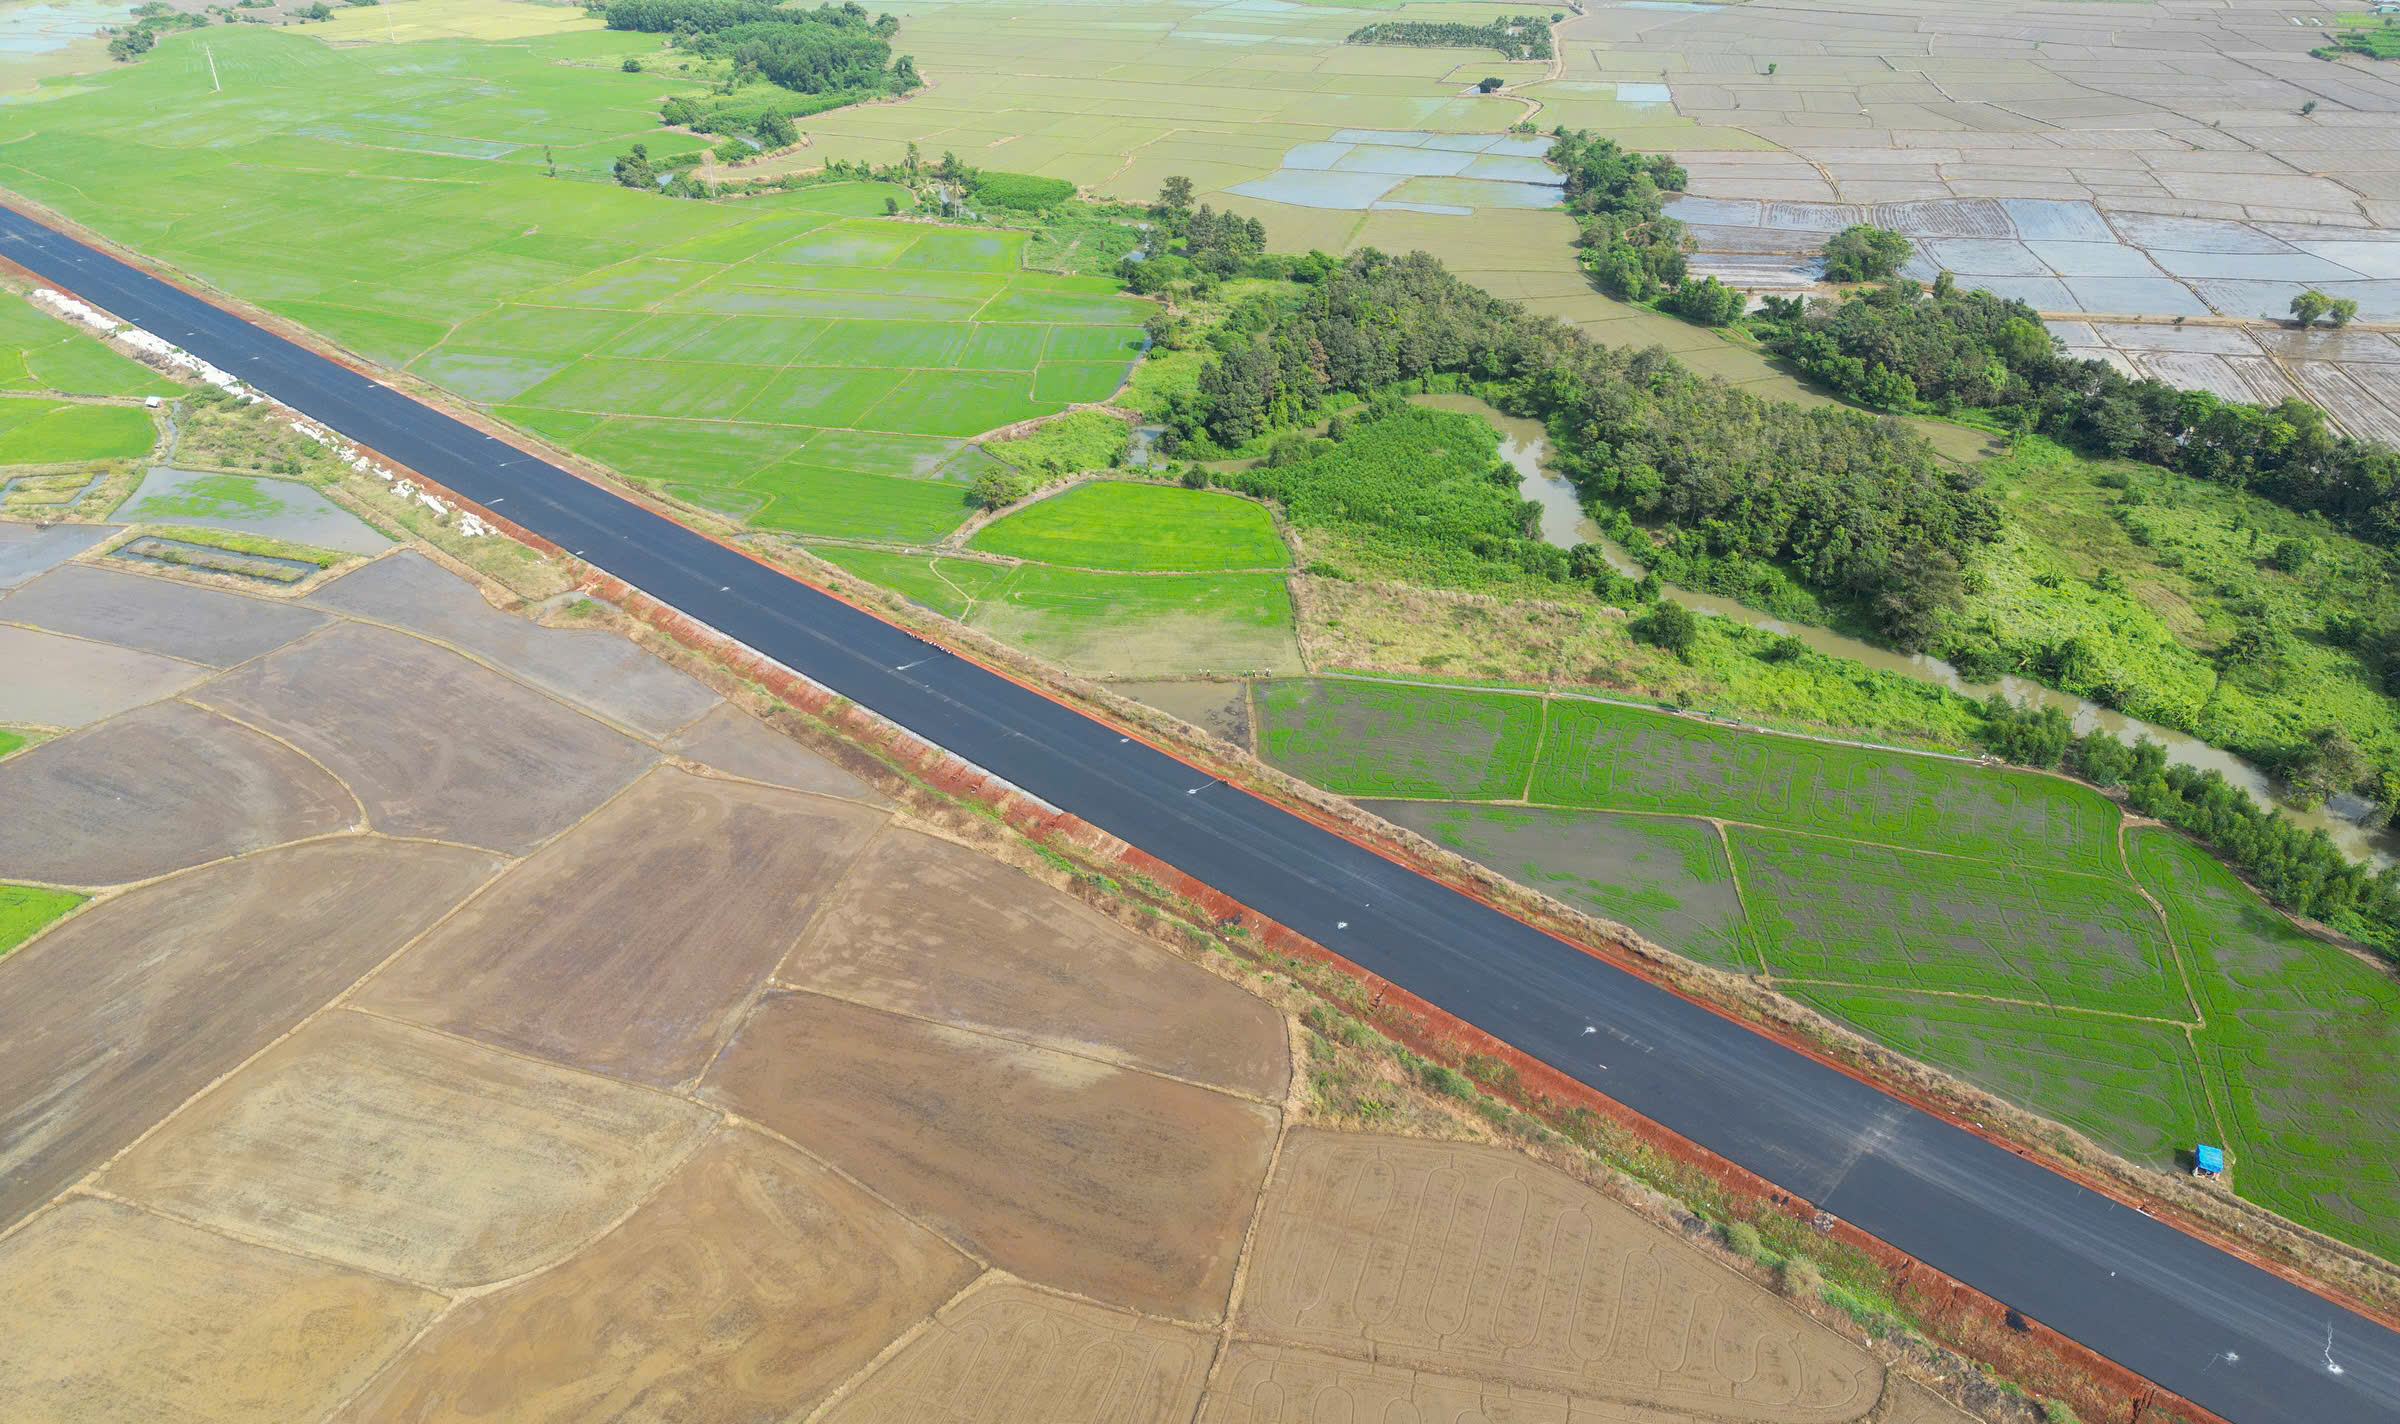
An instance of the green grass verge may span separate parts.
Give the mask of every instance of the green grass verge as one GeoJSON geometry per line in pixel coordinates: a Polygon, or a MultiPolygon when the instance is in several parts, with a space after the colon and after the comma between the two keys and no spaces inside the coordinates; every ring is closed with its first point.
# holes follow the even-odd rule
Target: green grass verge
{"type": "Polygon", "coordinates": [[[35,308],[29,300],[0,293],[0,390],[53,391],[71,395],[106,396],[171,395],[182,388],[103,343],[95,334],[35,308]]]}
{"type": "Polygon", "coordinates": [[[1504,693],[1439,690],[1330,679],[1296,679],[1263,684],[1256,689],[1261,750],[1270,763],[1328,790],[1351,796],[1490,800],[1521,796],[1542,734],[1543,706],[1540,698],[1504,693]]]}
{"type": "Polygon", "coordinates": [[[1083,671],[1128,676],[1155,676],[1197,672],[1294,671],[1298,666],[1289,593],[1280,575],[1239,573],[1136,575],[1022,565],[980,605],[969,622],[979,629],[1083,671]]]}
{"type": "Polygon", "coordinates": [[[1268,511],[1258,504],[1213,491],[1116,481],[1093,481],[1036,502],[980,530],[968,544],[978,551],[1073,567],[1142,572],[1175,571],[1197,572],[1288,567],[1290,558],[1268,511]]]}
{"type": "Polygon", "coordinates": [[[26,941],[43,928],[82,903],[86,897],[69,892],[12,884],[0,884],[0,955],[4,955],[26,941]]]}

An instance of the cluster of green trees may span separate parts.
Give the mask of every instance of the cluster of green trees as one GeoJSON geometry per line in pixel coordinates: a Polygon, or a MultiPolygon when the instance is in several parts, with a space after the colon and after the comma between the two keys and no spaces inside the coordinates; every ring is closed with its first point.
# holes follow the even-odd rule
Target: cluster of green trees
{"type": "MultiPolygon", "coordinates": [[[[1239,473],[1212,475],[1212,482],[1281,503],[1287,519],[1299,527],[1347,529],[1380,541],[1405,545],[1428,560],[1449,557],[1511,565],[1543,577],[1564,578],[1568,555],[1535,537],[1540,507],[1518,496],[1516,473],[1497,457],[1497,438],[1489,422],[1478,416],[1426,409],[1386,393],[1363,407],[1334,416],[1323,439],[1293,436],[1277,441],[1262,465],[1239,473]]],[[[1217,365],[1211,384],[1220,395],[1247,364],[1239,359],[1217,365]]]]}
{"type": "Polygon", "coordinates": [[[1207,338],[1213,351],[1197,390],[1168,402],[1169,440],[1236,449],[1274,426],[1301,422],[1338,391],[1366,397],[1399,382],[1455,373],[1503,409],[1543,420],[1554,435],[1560,466],[1585,496],[1629,512],[1696,557],[1685,560],[1739,584],[1759,568],[1781,568],[1851,607],[1902,648],[1922,648],[1938,629],[1942,610],[1959,602],[1965,558],[1999,530],[1999,513],[1971,471],[1945,469],[1924,441],[1896,422],[1849,411],[1768,401],[1693,373],[1660,350],[1611,349],[1461,282],[1422,252],[1399,259],[1367,249],[1323,269],[1303,301],[1247,303],[1207,338]]]}
{"type": "Polygon", "coordinates": [[[181,12],[159,0],[151,0],[134,10],[135,20],[133,24],[113,30],[106,50],[117,62],[131,62],[155,47],[159,34],[208,27],[207,15],[181,12]]]}
{"type": "Polygon", "coordinates": [[[2346,327],[2356,316],[2358,303],[2355,299],[2334,297],[2315,289],[2308,289],[2292,298],[2289,307],[2296,324],[2304,328],[2312,327],[2321,319],[2334,328],[2346,327]]]}
{"type": "Polygon", "coordinates": [[[1769,297],[1757,321],[1765,345],[1820,383],[1870,405],[1896,411],[1983,412],[2008,429],[2040,432],[2088,454],[2135,459],[2264,496],[2293,509],[2320,512],[2339,526],[2388,550],[2400,546],[2400,451],[2338,433],[2318,407],[2292,397],[2267,408],[2125,375],[2107,363],[2064,355],[2029,306],[1982,291],[1958,291],[1945,274],[1930,291],[1910,281],[1850,294],[1839,305],[1769,297]]]}
{"type": "Polygon", "coordinates": [[[1553,58],[1554,53],[1549,23],[1543,16],[1531,14],[1499,18],[1483,25],[1452,22],[1388,21],[1370,24],[1351,33],[1346,40],[1350,44],[1456,48],[1493,48],[1510,60],[1553,58]]]}
{"type": "Polygon", "coordinates": [[[1608,138],[1562,128],[1554,132],[1547,160],[1564,173],[1566,207],[1580,224],[1580,265],[1613,294],[1632,301],[1647,301],[1680,284],[1685,276],[1689,241],[1682,223],[1663,214],[1663,194],[1683,190],[1689,174],[1671,158],[1629,151],[1608,138]]]}
{"type": "Polygon", "coordinates": [[[1913,254],[1913,245],[1901,233],[1865,224],[1852,224],[1828,239],[1824,252],[1826,279],[1839,283],[1853,283],[1885,280],[1895,275],[1913,254]]]}
{"type": "Polygon", "coordinates": [[[756,78],[797,93],[813,95],[904,92],[922,83],[910,55],[893,61],[889,42],[900,22],[888,13],[871,20],[863,6],[855,3],[806,10],[744,0],[610,0],[603,10],[610,29],[672,35],[675,47],[730,64],[732,87],[756,78]]]}
{"type": "Polygon", "coordinates": [[[2076,737],[2066,716],[2056,707],[2028,708],[1995,695],[1985,706],[1983,741],[1996,754],[2018,765],[2063,769],[2103,787],[2123,787],[2131,808],[2207,840],[2248,871],[2270,898],[2297,913],[2333,924],[2387,949],[2400,944],[2400,867],[2375,874],[2342,853],[2321,828],[2304,830],[2214,772],[2167,764],[2163,749],[2145,738],[2130,745],[2102,729],[2076,737]]]}
{"type": "Polygon", "coordinates": [[[1189,177],[1178,175],[1167,178],[1148,214],[1156,224],[1153,248],[1141,257],[1128,256],[1121,264],[1119,274],[1131,290],[1144,295],[1206,291],[1224,279],[1240,275],[1285,275],[1292,259],[1267,259],[1265,252],[1266,232],[1262,221],[1229,212],[1218,212],[1207,204],[1193,205],[1194,189],[1189,177]]]}
{"type": "Polygon", "coordinates": [[[1068,180],[1009,172],[986,170],[978,172],[972,185],[972,196],[985,205],[1019,210],[1034,211],[1054,206],[1075,196],[1076,186],[1068,180]]]}

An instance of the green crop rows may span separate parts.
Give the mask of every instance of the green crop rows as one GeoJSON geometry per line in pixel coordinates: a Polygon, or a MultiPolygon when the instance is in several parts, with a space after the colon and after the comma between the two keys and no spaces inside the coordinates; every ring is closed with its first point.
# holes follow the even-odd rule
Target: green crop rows
{"type": "Polygon", "coordinates": [[[69,892],[11,884],[0,884],[0,955],[5,955],[50,923],[82,903],[85,897],[69,892]]]}
{"type": "Polygon", "coordinates": [[[1094,481],[1032,504],[979,531],[968,546],[983,552],[1081,568],[1151,572],[1283,568],[1290,560],[1267,509],[1255,503],[1217,492],[1119,481],[1094,481]]]}
{"type": "Polygon", "coordinates": [[[1335,791],[1362,797],[1409,797],[1374,809],[1484,864],[1713,966],[1764,974],[1828,1016],[2135,1158],[2172,1168],[2203,1140],[2231,1148],[2239,1192],[2297,1221],[2388,1254],[2400,1246],[2400,987],[2387,972],[2298,931],[2201,849],[2169,830],[2133,829],[2119,854],[2114,803],[2054,777],[1726,728],[1635,708],[1488,690],[1327,678],[1263,682],[1253,688],[1262,753],[1274,764],[1335,791]]]}
{"type": "MultiPolygon", "coordinates": [[[[0,183],[384,363],[403,366],[632,479],[767,528],[843,537],[936,539],[966,518],[963,487],[944,472],[965,437],[1111,395],[1132,365],[1148,305],[1117,295],[1114,281],[1023,270],[1024,234],[881,217],[899,190],[871,184],[830,185],[724,203],[678,201],[594,181],[635,140],[659,145],[658,94],[679,81],[616,71],[615,58],[656,49],[655,38],[587,29],[493,44],[446,41],[330,48],[302,32],[244,25],[166,41],[140,63],[90,77],[79,90],[0,114],[0,183]]],[[[0,362],[0,387],[91,378],[57,356],[33,351],[19,380],[0,362]]],[[[59,435],[21,440],[0,434],[0,459],[71,448],[59,435]]]]}

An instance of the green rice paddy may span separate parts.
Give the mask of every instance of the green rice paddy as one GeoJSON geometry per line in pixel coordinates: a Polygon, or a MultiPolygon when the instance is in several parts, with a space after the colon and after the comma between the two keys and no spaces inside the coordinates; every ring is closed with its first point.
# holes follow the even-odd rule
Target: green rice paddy
{"type": "Polygon", "coordinates": [[[148,453],[157,441],[157,431],[148,412],[140,406],[113,405],[29,397],[0,397],[0,465],[46,465],[99,459],[139,457],[148,453]]]}
{"type": "Polygon", "coordinates": [[[1117,481],[1093,481],[1034,503],[979,531],[968,545],[978,551],[1079,568],[1144,572],[1287,568],[1290,558],[1268,511],[1258,503],[1215,491],[1117,481]]]}
{"type": "Polygon", "coordinates": [[[36,932],[82,903],[85,897],[74,893],[13,884],[0,884],[0,955],[4,955],[32,937],[36,932]]]}
{"type": "MultiPolygon", "coordinates": [[[[942,473],[966,438],[1113,393],[1132,365],[1147,304],[1118,295],[1113,282],[1024,269],[1025,234],[880,216],[899,189],[866,183],[813,187],[736,202],[680,202],[598,181],[632,141],[660,142],[656,104],[686,80],[617,71],[614,58],[657,49],[654,37],[581,29],[494,44],[454,39],[330,48],[306,33],[245,26],[168,39],[140,63],[92,76],[73,91],[0,111],[0,182],[204,281],[291,318],[375,361],[399,366],[661,492],[770,528],[819,535],[910,541],[939,538],[967,517],[962,485],[942,473]]],[[[98,452],[63,429],[21,434],[0,429],[0,459],[31,459],[18,448],[98,452]]],[[[22,381],[0,360],[0,389],[76,373],[76,358],[28,352],[22,381]]]]}
{"type": "Polygon", "coordinates": [[[2400,1252],[2400,987],[2388,970],[2300,932],[2198,846],[2163,828],[2119,830],[2115,804],[2060,779],[1935,758],[1734,730],[1643,709],[1482,689],[1315,677],[1253,684],[1260,750],[1275,765],[1336,792],[1378,798],[1377,812],[1567,903],[1620,922],[1699,962],[1753,974],[1865,1034],[2137,1159],[2175,1169],[2199,1141],[2223,1144],[2234,1154],[2236,1190],[2296,1221],[2386,1254],[2400,1252]]]}

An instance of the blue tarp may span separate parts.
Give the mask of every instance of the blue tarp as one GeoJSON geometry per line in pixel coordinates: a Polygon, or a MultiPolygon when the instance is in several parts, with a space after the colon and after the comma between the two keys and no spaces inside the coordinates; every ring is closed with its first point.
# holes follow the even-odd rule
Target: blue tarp
{"type": "Polygon", "coordinates": [[[2210,1173],[2221,1173],[2225,1166],[2225,1159],[2222,1150],[2215,1146],[2202,1144],[2195,1148],[2195,1164],[2198,1170],[2210,1173]]]}

